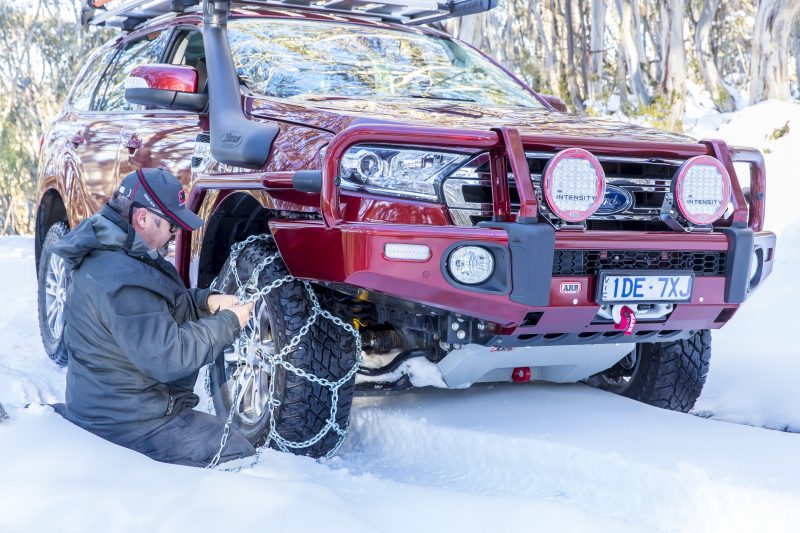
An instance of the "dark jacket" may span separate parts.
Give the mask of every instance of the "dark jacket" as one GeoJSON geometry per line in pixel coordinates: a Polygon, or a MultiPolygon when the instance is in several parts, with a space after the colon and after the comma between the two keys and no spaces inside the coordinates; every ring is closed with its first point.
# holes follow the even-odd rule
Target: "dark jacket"
{"type": "Polygon", "coordinates": [[[148,247],[145,241],[131,229],[126,221],[107,206],[101,212],[82,222],[57,245],[55,252],[64,258],[71,277],[66,301],[64,338],[69,355],[66,391],[66,417],[75,423],[110,440],[123,444],[160,426],[173,414],[196,405],[199,399],[193,392],[199,368],[213,361],[238,334],[240,328],[236,314],[227,309],[210,316],[207,305],[209,290],[187,289],[173,266],[148,247]]]}

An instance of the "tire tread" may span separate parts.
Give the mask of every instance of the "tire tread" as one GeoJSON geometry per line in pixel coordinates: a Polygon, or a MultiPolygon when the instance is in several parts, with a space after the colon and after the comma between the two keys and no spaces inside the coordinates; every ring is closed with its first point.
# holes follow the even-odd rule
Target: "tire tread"
{"type": "Polygon", "coordinates": [[[41,251],[37,274],[37,282],[38,317],[41,337],[45,351],[52,361],[62,367],[68,364],[68,354],[63,337],[63,330],[61,339],[54,339],[50,338],[45,307],[46,298],[45,293],[45,282],[48,265],[53,246],[70,231],[69,225],[64,220],[53,224],[48,230],[43,241],[41,251]]]}
{"type": "MultiPolygon", "coordinates": [[[[282,372],[283,385],[278,400],[282,403],[276,410],[276,429],[281,436],[290,441],[303,441],[309,439],[322,429],[330,415],[330,390],[289,372],[282,372]]],[[[307,336],[303,338],[297,349],[288,356],[288,362],[319,377],[334,381],[339,379],[347,373],[355,362],[355,343],[352,336],[324,318],[319,317],[307,336]]],[[[284,331],[272,331],[278,349],[296,335],[305,324],[312,311],[312,305],[303,283],[299,281],[293,281],[279,286],[276,299],[268,297],[269,312],[280,316],[284,331]]],[[[249,277],[255,267],[277,250],[272,241],[256,241],[242,250],[238,264],[240,278],[243,282],[249,277]]],[[[338,443],[339,436],[332,429],[321,440],[311,447],[291,450],[295,454],[322,457],[338,443]]],[[[340,388],[336,422],[343,428],[347,425],[353,393],[353,380],[340,388]]],[[[260,287],[289,274],[283,262],[278,260],[264,268],[259,279],[260,287]]],[[[231,275],[229,284],[225,293],[235,289],[231,275]]],[[[230,266],[226,261],[221,278],[230,266]]]]}

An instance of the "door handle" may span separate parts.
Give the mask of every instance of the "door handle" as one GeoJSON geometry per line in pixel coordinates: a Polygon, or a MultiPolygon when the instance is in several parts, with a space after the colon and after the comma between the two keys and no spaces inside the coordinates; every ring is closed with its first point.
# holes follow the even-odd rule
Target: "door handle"
{"type": "Polygon", "coordinates": [[[79,146],[85,142],[85,138],[81,135],[78,133],[76,133],[69,138],[69,142],[73,147],[77,149],[79,146]]]}
{"type": "Polygon", "coordinates": [[[128,150],[129,154],[133,155],[137,149],[141,148],[142,142],[134,132],[127,140],[125,143],[125,146],[128,150]]]}

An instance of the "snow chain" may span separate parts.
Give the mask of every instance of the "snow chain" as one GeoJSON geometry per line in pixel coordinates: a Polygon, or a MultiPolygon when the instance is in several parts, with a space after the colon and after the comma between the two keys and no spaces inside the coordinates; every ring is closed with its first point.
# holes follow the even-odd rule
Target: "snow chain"
{"type": "MultiPolygon", "coordinates": [[[[314,445],[327,435],[330,430],[339,435],[337,443],[323,458],[330,458],[337,452],[343,441],[348,429],[340,427],[336,420],[339,389],[353,378],[362,362],[361,338],[356,328],[321,308],[317,297],[309,283],[304,280],[303,284],[312,304],[312,314],[294,337],[276,354],[267,353],[260,345],[249,338],[243,328],[237,341],[239,345],[237,367],[234,374],[235,386],[232,395],[232,403],[222,435],[219,449],[207,468],[213,468],[217,466],[228,439],[241,392],[241,380],[236,377],[245,372],[246,360],[242,357],[245,349],[251,357],[258,357],[272,368],[272,374],[270,378],[267,404],[269,409],[269,433],[265,442],[257,451],[256,462],[264,450],[272,443],[281,451],[287,452],[291,449],[306,448],[314,445]],[[315,435],[309,439],[299,442],[287,440],[277,432],[275,410],[281,403],[275,397],[275,369],[279,366],[301,377],[331,390],[331,411],[324,427],[315,435]],[[329,320],[352,335],[355,340],[356,362],[346,375],[336,381],[321,378],[291,364],[285,359],[300,343],[319,317],[329,320]]],[[[296,280],[293,276],[287,275],[274,281],[262,289],[258,289],[258,279],[263,269],[281,257],[277,251],[257,265],[246,282],[241,281],[237,268],[238,257],[244,248],[255,241],[268,241],[273,239],[270,234],[253,235],[231,247],[230,266],[225,278],[219,285],[223,287],[232,273],[237,287],[236,295],[242,303],[253,302],[257,303],[272,291],[285,284],[296,280]]],[[[210,376],[213,363],[206,367],[205,387],[211,404],[210,376]]],[[[215,290],[218,285],[216,278],[210,286],[215,290]]]]}

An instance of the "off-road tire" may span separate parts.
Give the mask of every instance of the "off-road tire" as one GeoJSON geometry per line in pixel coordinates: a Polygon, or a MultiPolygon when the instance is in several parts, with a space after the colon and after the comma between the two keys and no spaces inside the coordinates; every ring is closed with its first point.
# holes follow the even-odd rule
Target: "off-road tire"
{"type": "Polygon", "coordinates": [[[51,264],[52,250],[55,244],[71,230],[66,222],[61,221],[54,224],[50,227],[43,241],[37,274],[38,280],[38,314],[40,334],[47,355],[57,364],[62,366],[67,364],[68,357],[63,338],[63,328],[58,336],[51,329],[48,321],[47,304],[47,279],[51,264]]]}
{"type": "MultiPolygon", "coordinates": [[[[324,427],[331,411],[331,393],[329,389],[300,377],[280,367],[273,370],[271,379],[275,380],[275,395],[280,404],[275,410],[276,428],[279,435],[290,441],[301,442],[310,439],[324,427]]],[[[352,335],[322,317],[318,317],[317,321],[295,351],[285,358],[291,364],[321,378],[335,381],[346,375],[355,363],[355,342],[352,335]]],[[[276,353],[296,335],[312,313],[312,304],[303,282],[293,281],[276,288],[266,296],[267,315],[276,353]]],[[[231,405],[231,392],[225,378],[225,363],[222,354],[211,368],[211,388],[215,409],[219,417],[227,418],[231,405]]],[[[242,250],[237,263],[237,269],[242,283],[249,279],[253,269],[276,251],[273,241],[255,241],[242,250]]],[[[265,408],[263,416],[255,423],[249,425],[237,415],[234,419],[235,427],[255,445],[263,444],[269,433],[269,411],[265,408]]],[[[338,444],[339,435],[331,429],[320,441],[309,447],[289,450],[296,454],[317,457],[324,456],[338,444]]],[[[336,419],[341,428],[347,427],[354,387],[352,380],[339,389],[336,419]]],[[[259,276],[259,289],[272,282],[289,274],[282,260],[278,259],[264,269],[259,276]]],[[[219,289],[226,294],[233,294],[237,289],[228,258],[219,275],[220,284],[219,289]]]]}
{"type": "Polygon", "coordinates": [[[623,371],[618,365],[588,380],[589,384],[661,408],[682,412],[690,411],[701,394],[709,370],[711,354],[711,335],[709,330],[701,330],[694,333],[688,339],[661,343],[643,343],[636,347],[637,361],[624,382],[620,377],[623,371]]]}

